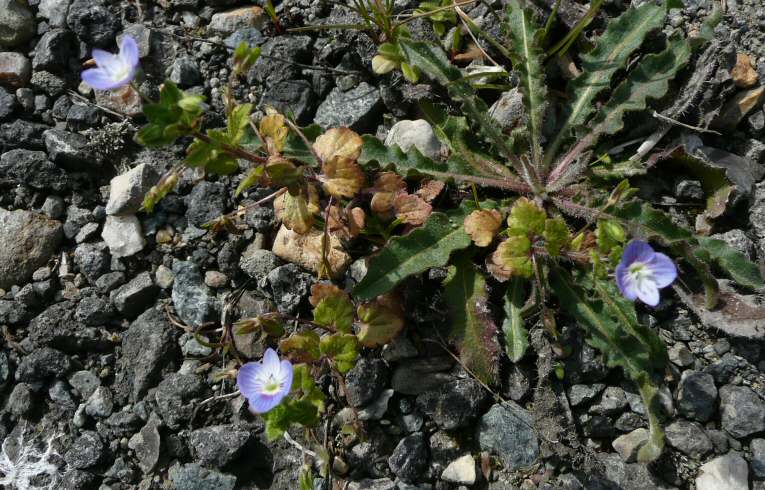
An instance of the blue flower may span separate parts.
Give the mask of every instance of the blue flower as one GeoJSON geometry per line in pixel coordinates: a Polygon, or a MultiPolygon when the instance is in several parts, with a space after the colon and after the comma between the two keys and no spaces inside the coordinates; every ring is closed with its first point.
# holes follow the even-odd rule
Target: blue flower
{"type": "Polygon", "coordinates": [[[650,306],[656,306],[660,301],[659,289],[669,286],[677,278],[677,268],[670,258],[661,253],[655,252],[648,243],[637,240],[632,240],[625,249],[621,261],[616,268],[616,281],[621,294],[627,299],[631,301],[638,299],[650,306]]]}
{"type": "Polygon", "coordinates": [[[121,87],[130,83],[135,76],[139,60],[139,55],[137,43],[132,37],[125,35],[121,40],[119,53],[117,55],[98,49],[93,49],[92,55],[98,67],[86,70],[82,73],[82,80],[94,89],[109,90],[121,87]]]}
{"type": "Polygon", "coordinates": [[[293,376],[293,368],[291,363],[287,360],[280,361],[278,355],[273,349],[269,348],[265,351],[262,362],[250,362],[243,365],[240,369],[237,376],[237,384],[242,395],[248,400],[251,412],[258,414],[268,412],[280,403],[284,397],[288,395],[291,389],[293,376]]]}

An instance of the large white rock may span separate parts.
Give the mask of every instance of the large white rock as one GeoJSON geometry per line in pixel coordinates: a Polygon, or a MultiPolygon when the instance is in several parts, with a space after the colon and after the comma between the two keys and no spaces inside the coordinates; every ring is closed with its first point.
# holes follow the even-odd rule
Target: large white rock
{"type": "Polygon", "coordinates": [[[745,490],[749,488],[748,479],[748,466],[746,460],[737,453],[733,452],[716,458],[706,463],[700,467],[699,475],[696,479],[696,490],[745,490]]]}
{"type": "Polygon", "coordinates": [[[145,245],[145,241],[143,237],[141,225],[138,219],[135,215],[129,215],[127,216],[107,216],[102,233],[102,237],[109,248],[112,256],[118,258],[131,256],[143,249],[145,245]]]}
{"type": "Polygon", "coordinates": [[[421,119],[417,120],[402,120],[393,125],[388,134],[385,140],[386,145],[397,144],[404,152],[414,146],[424,155],[430,158],[435,159],[440,157],[442,146],[429,123],[426,120],[421,119]]]}
{"type": "MultiPolygon", "coordinates": [[[[303,235],[296,233],[282,225],[273,242],[272,251],[278,257],[288,262],[294,263],[314,272],[318,272],[322,261],[322,245],[323,233],[319,230],[314,229],[303,235]]],[[[351,261],[351,257],[344,249],[341,242],[335,235],[331,234],[328,254],[327,258],[330,266],[333,278],[339,278],[345,273],[351,261]]]]}
{"type": "Polygon", "coordinates": [[[158,180],[159,176],[157,172],[151,166],[143,163],[124,173],[111,179],[109,200],[106,206],[106,213],[110,215],[125,214],[133,214],[139,210],[143,201],[145,195],[158,180]]]}
{"type": "Polygon", "coordinates": [[[441,479],[445,481],[469,486],[474,484],[476,479],[476,471],[474,458],[470,454],[466,454],[453,461],[446,467],[441,476],[441,479]]]}

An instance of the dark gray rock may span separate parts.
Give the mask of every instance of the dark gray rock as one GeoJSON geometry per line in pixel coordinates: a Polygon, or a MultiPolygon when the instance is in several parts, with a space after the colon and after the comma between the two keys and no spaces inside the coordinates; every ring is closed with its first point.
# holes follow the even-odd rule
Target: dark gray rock
{"type": "Polygon", "coordinates": [[[417,405],[422,412],[431,417],[440,429],[451,430],[466,427],[474,422],[488,404],[491,398],[488,392],[473,378],[464,378],[443,385],[437,389],[423,393],[417,397],[417,405]]]}
{"type": "Polygon", "coordinates": [[[606,384],[596,383],[591,385],[575,384],[568,389],[568,395],[570,406],[577,406],[592,401],[598,394],[604,390],[606,384]]]}
{"type": "Polygon", "coordinates": [[[217,468],[222,468],[235,460],[241,455],[251,436],[249,430],[232,425],[220,425],[201,428],[193,431],[189,435],[189,444],[194,457],[201,465],[217,468]]]}
{"type": "Polygon", "coordinates": [[[16,99],[13,94],[9,93],[6,89],[0,87],[0,121],[6,120],[10,118],[16,110],[17,106],[16,99]]]}
{"type": "Polygon", "coordinates": [[[16,417],[24,417],[31,413],[34,407],[34,395],[28,384],[24,383],[19,383],[14,385],[13,389],[7,400],[7,408],[8,412],[16,417]]]}
{"type": "Polygon", "coordinates": [[[239,267],[250,277],[260,282],[263,279],[273,270],[283,263],[272,251],[260,248],[260,244],[253,242],[244,251],[240,256],[239,261],[239,267]]]}
{"type": "Polygon", "coordinates": [[[114,49],[113,43],[117,32],[120,27],[120,17],[111,12],[100,0],[75,0],[69,7],[67,18],[67,23],[70,29],[77,35],[81,42],[89,46],[93,46],[105,49],[114,49]]]}
{"type": "Polygon", "coordinates": [[[98,487],[98,478],[95,474],[79,469],[68,469],[61,480],[60,485],[61,488],[84,490],[93,490],[98,487]]]}
{"type": "Polygon", "coordinates": [[[388,464],[391,470],[397,477],[406,482],[413,482],[425,479],[424,474],[427,469],[429,456],[428,453],[428,446],[425,437],[421,434],[413,434],[400,440],[388,460],[388,464]]]}
{"type": "Polygon", "coordinates": [[[173,264],[173,272],[175,276],[172,292],[173,305],[179,318],[189,326],[195,327],[212,319],[215,311],[215,295],[204,283],[204,279],[199,269],[192,261],[178,261],[173,264]]]}
{"type": "Polygon", "coordinates": [[[297,35],[285,36],[270,37],[262,47],[262,55],[256,62],[246,77],[250,84],[261,83],[267,85],[271,85],[283,80],[295,80],[300,78],[301,70],[293,64],[283,62],[304,63],[311,63],[311,50],[312,40],[310,36],[297,35]]]}
{"type": "Polygon", "coordinates": [[[66,115],[67,128],[71,131],[81,131],[98,125],[101,118],[101,110],[98,108],[90,105],[86,105],[78,103],[74,103],[70,107],[66,115]]]}
{"type": "Polygon", "coordinates": [[[80,272],[83,273],[91,284],[95,284],[98,279],[108,271],[111,259],[108,248],[103,241],[98,243],[82,243],[77,246],[74,253],[74,262],[80,272]]]}
{"type": "Polygon", "coordinates": [[[60,222],[50,219],[43,215],[22,210],[8,211],[0,207],[0,288],[6,289],[15,284],[24,285],[31,277],[35,270],[45,265],[55,252],[62,239],[62,226],[60,222]]]}
{"type": "Polygon", "coordinates": [[[711,419],[716,410],[717,390],[712,375],[697,371],[688,370],[683,372],[678,388],[677,397],[677,407],[680,414],[700,422],[705,422],[711,419]]]}
{"type": "Polygon", "coordinates": [[[285,314],[292,314],[296,313],[301,304],[305,302],[310,293],[310,289],[314,281],[313,276],[303,271],[300,267],[295,264],[290,263],[273,269],[267,276],[268,282],[271,287],[274,302],[275,302],[279,311],[285,314]]]}
{"type": "Polygon", "coordinates": [[[112,291],[120,286],[125,283],[126,278],[124,273],[120,272],[112,272],[101,275],[95,282],[95,286],[98,288],[99,292],[106,294],[112,291]]]}
{"type": "Polygon", "coordinates": [[[22,119],[15,119],[13,122],[0,124],[0,143],[8,150],[19,148],[24,148],[36,150],[44,149],[44,145],[42,139],[42,134],[49,129],[49,126],[42,124],[30,122],[22,119]]]}
{"type": "Polygon", "coordinates": [[[716,384],[726,384],[730,382],[736,374],[740,363],[736,356],[729,352],[723,355],[721,359],[707,366],[703,371],[713,376],[716,384]]]}
{"type": "Polygon", "coordinates": [[[618,454],[612,453],[599,453],[597,457],[604,470],[604,474],[591,473],[587,476],[588,480],[584,482],[584,488],[601,489],[640,490],[669,490],[675,488],[665,484],[658,477],[654,476],[645,464],[637,463],[628,464],[624,462],[618,454]]]}
{"type": "Polygon", "coordinates": [[[482,450],[490,451],[502,458],[506,468],[512,471],[527,467],[534,463],[539,455],[539,445],[533,425],[533,418],[529,412],[513,402],[506,402],[502,404],[496,404],[480,419],[476,433],[477,440],[482,450]]]}
{"type": "Polygon", "coordinates": [[[70,468],[83,469],[97,465],[101,461],[105,454],[105,447],[98,434],[92,431],[87,431],[77,438],[69,449],[64,455],[64,459],[70,468]]]}
{"type": "Polygon", "coordinates": [[[310,83],[305,80],[283,80],[270,85],[263,95],[260,101],[260,108],[272,107],[281,113],[286,114],[293,114],[296,121],[302,125],[309,124],[312,120],[316,106],[316,96],[310,83]]]}
{"type": "Polygon", "coordinates": [[[119,312],[130,318],[134,318],[146,310],[148,306],[154,303],[158,289],[148,272],[142,272],[129,282],[112,292],[111,296],[111,300],[119,312]]]}
{"type": "Polygon", "coordinates": [[[346,375],[346,398],[350,406],[357,408],[366,405],[374,400],[386,386],[389,376],[388,369],[384,361],[377,359],[360,358],[355,365],[346,375]]]}
{"type": "Polygon", "coordinates": [[[567,380],[573,384],[587,384],[600,381],[606,377],[607,371],[600,354],[588,344],[584,342],[578,337],[574,337],[570,342],[572,345],[573,354],[565,359],[565,370],[567,374],[567,380]]]}
{"type": "Polygon", "coordinates": [[[238,29],[224,40],[224,44],[231,49],[236,49],[240,43],[244,42],[251,46],[259,46],[263,44],[266,39],[258,29],[253,27],[248,27],[246,28],[238,29]]]}
{"type": "Polygon", "coordinates": [[[187,210],[186,216],[189,222],[198,227],[215,218],[225,213],[227,202],[228,191],[222,183],[203,181],[195,186],[185,199],[187,210]]]}
{"type": "Polygon", "coordinates": [[[597,403],[593,404],[589,409],[589,413],[603,415],[612,415],[620,413],[627,407],[628,403],[625,392],[621,388],[609,386],[605,389],[597,403]]]}
{"type": "Polygon", "coordinates": [[[69,170],[91,172],[100,166],[100,163],[91,150],[92,146],[86,137],[80,134],[57,129],[51,129],[44,132],[43,137],[44,144],[50,158],[59,165],[69,170]]]}
{"type": "Polygon", "coordinates": [[[84,327],[76,322],[75,315],[76,308],[73,303],[66,301],[65,302],[53,304],[41,313],[30,322],[28,337],[35,345],[49,347],[67,352],[80,352],[85,350],[94,351],[99,351],[112,346],[111,342],[100,337],[94,329],[84,327]]]}
{"type": "Polygon", "coordinates": [[[720,399],[721,427],[735,438],[742,438],[754,434],[765,431],[765,402],[750,388],[742,386],[726,385],[719,390],[720,399]]]}
{"type": "Polygon", "coordinates": [[[71,367],[71,360],[67,355],[62,352],[55,349],[43,347],[35,350],[23,358],[17,369],[16,374],[17,380],[25,382],[32,382],[55,377],[65,377],[71,367]]]}
{"type": "Polygon", "coordinates": [[[18,46],[32,38],[35,34],[35,30],[36,26],[33,14],[26,4],[20,3],[14,0],[0,0],[0,47],[5,47],[12,48],[18,46]]]}
{"type": "Polygon", "coordinates": [[[91,326],[101,326],[108,322],[114,315],[114,311],[108,300],[98,296],[87,296],[78,303],[75,313],[75,318],[84,325],[91,326]]]}
{"type": "Polygon", "coordinates": [[[0,300],[0,323],[14,324],[19,324],[27,322],[30,317],[30,312],[26,305],[14,301],[0,300]]]}
{"type": "Polygon", "coordinates": [[[178,429],[190,419],[194,407],[191,401],[196,398],[202,398],[207,392],[206,385],[200,377],[192,374],[183,374],[175,373],[164,379],[158,386],[155,395],[159,415],[168,427],[172,429],[178,429]]]}
{"type": "Polygon", "coordinates": [[[59,192],[65,189],[67,185],[67,176],[65,172],[48,160],[45,152],[17,149],[5,153],[0,156],[0,182],[4,181],[13,184],[24,184],[36,189],[48,189],[59,192]]]}
{"type": "Polygon", "coordinates": [[[182,57],[175,60],[170,68],[169,79],[180,87],[186,88],[201,84],[202,76],[198,66],[194,58],[188,57],[182,57]]]}
{"type": "Polygon", "coordinates": [[[77,56],[77,49],[76,38],[72,32],[64,29],[53,29],[44,34],[38,42],[35,48],[35,53],[32,63],[34,70],[44,70],[52,72],[57,72],[65,70],[68,66],[68,61],[73,57],[77,56]]]}
{"type": "Polygon", "coordinates": [[[62,380],[56,380],[48,390],[48,395],[51,400],[57,404],[68,410],[73,410],[78,407],[69,390],[67,383],[62,380]]]}
{"type": "Polygon", "coordinates": [[[66,220],[63,228],[65,237],[72,240],[79,233],[83,226],[94,220],[92,213],[87,209],[81,208],[73,204],[68,206],[66,212],[66,220]]]}
{"type": "Polygon", "coordinates": [[[324,128],[343,127],[348,127],[356,131],[364,131],[371,130],[375,120],[381,110],[383,105],[379,90],[365,82],[361,82],[357,87],[347,91],[342,91],[339,87],[335,87],[317,109],[315,118],[315,122],[324,128]]]}
{"type": "Polygon", "coordinates": [[[752,454],[751,463],[751,468],[756,478],[765,479],[765,439],[753,439],[750,445],[752,454]]]}
{"type": "Polygon", "coordinates": [[[235,476],[212,470],[206,469],[195,463],[182,464],[184,465],[177,464],[171,467],[168,474],[172,490],[233,490],[236,484],[237,479],[235,476]]]}
{"type": "Polygon", "coordinates": [[[135,402],[143,398],[149,389],[154,386],[165,368],[172,366],[179,353],[175,337],[175,330],[168,322],[163,312],[151,309],[145,312],[132,323],[122,338],[122,356],[118,359],[116,382],[124,396],[135,402]]]}
{"type": "Polygon", "coordinates": [[[700,459],[712,450],[713,446],[711,441],[704,431],[700,424],[683,420],[678,420],[667,426],[664,429],[667,442],[670,446],[695,459],[700,459]]]}
{"type": "Polygon", "coordinates": [[[408,395],[417,395],[437,388],[446,383],[454,381],[454,375],[445,371],[452,367],[453,363],[451,359],[443,357],[433,357],[427,358],[415,359],[400,363],[394,371],[391,382],[392,387],[396,392],[408,395]]]}

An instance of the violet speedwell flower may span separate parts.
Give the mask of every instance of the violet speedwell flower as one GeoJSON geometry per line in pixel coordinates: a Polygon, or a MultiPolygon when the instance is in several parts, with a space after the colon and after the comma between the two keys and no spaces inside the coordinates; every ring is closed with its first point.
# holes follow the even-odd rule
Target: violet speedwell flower
{"type": "Polygon", "coordinates": [[[255,413],[265,413],[275,407],[291,390],[293,375],[293,367],[288,360],[279,361],[278,354],[270,348],[265,351],[262,362],[248,362],[241,367],[237,376],[237,384],[243,396],[248,400],[251,411],[255,413]]]}
{"type": "Polygon", "coordinates": [[[108,90],[118,88],[129,84],[134,78],[139,61],[139,55],[137,43],[132,37],[125,35],[121,40],[119,53],[117,55],[98,49],[93,49],[92,55],[98,67],[86,70],[82,74],[83,81],[93,88],[101,90],[108,90]]]}
{"type": "Polygon", "coordinates": [[[660,302],[659,289],[669,286],[677,278],[677,268],[670,258],[661,253],[655,252],[648,243],[637,240],[632,240],[625,249],[621,261],[616,268],[616,281],[621,294],[630,301],[634,301],[636,298],[651,306],[655,306],[660,302]]]}

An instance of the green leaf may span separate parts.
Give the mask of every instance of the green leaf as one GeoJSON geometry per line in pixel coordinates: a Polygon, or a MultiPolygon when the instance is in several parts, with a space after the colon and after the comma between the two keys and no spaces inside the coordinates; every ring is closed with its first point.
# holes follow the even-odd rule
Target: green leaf
{"type": "Polygon", "coordinates": [[[332,295],[321,299],[314,309],[313,313],[314,317],[314,322],[320,325],[334,327],[341,332],[348,334],[351,330],[354,318],[353,306],[348,297],[344,295],[332,295]]]}
{"type": "Polygon", "coordinates": [[[691,46],[687,40],[679,36],[675,36],[669,40],[666,49],[659,53],[647,55],[636,68],[630,71],[627,77],[614,91],[610,99],[601,109],[596,119],[596,133],[614,134],[623,129],[624,125],[624,115],[628,112],[640,111],[645,110],[647,99],[658,99],[665,95],[669,86],[669,81],[675,77],[678,71],[688,63],[691,53],[691,46]]]}
{"type": "Polygon", "coordinates": [[[564,220],[557,218],[552,219],[547,219],[545,223],[544,237],[545,241],[545,247],[548,253],[554,257],[559,255],[562,248],[566,246],[571,239],[571,234],[564,220]]]}
{"type": "Polygon", "coordinates": [[[604,32],[597,40],[594,48],[588,53],[581,55],[583,73],[578,77],[569,83],[570,102],[564,111],[565,121],[547,151],[544,162],[549,165],[563,142],[573,136],[572,131],[584,125],[594,110],[596,97],[602,91],[608,88],[613,75],[625,66],[631,53],[639,47],[649,32],[662,26],[666,14],[665,9],[649,2],[637,8],[631,8],[617,18],[611,21],[604,32]]]}
{"type": "Polygon", "coordinates": [[[694,251],[695,255],[706,262],[714,261],[721,268],[728,273],[735,282],[742,286],[754,289],[761,289],[765,288],[765,283],[757,265],[746,259],[744,255],[732,248],[722,240],[705,237],[698,237],[699,248],[694,251]]]}
{"type": "Polygon", "coordinates": [[[511,361],[515,363],[519,362],[525,354],[529,346],[528,339],[528,332],[525,327],[523,318],[521,313],[525,300],[524,280],[517,278],[513,278],[510,283],[509,287],[505,296],[504,309],[505,317],[502,326],[505,342],[505,349],[511,361]]]}
{"type": "Polygon", "coordinates": [[[464,253],[456,256],[445,282],[444,294],[452,314],[449,338],[455,342],[459,350],[462,363],[479,379],[485,383],[492,384],[496,382],[498,377],[498,366],[499,346],[497,338],[497,328],[493,321],[489,307],[485,281],[482,275],[478,272],[469,255],[464,253]]]}
{"type": "Polygon", "coordinates": [[[520,82],[519,87],[523,96],[524,103],[528,117],[528,130],[531,137],[532,155],[535,164],[540,167],[542,160],[542,127],[544,118],[547,90],[544,82],[543,59],[543,53],[538,43],[541,33],[532,23],[530,10],[522,8],[520,0],[510,0],[508,16],[508,25],[512,42],[510,46],[513,57],[513,69],[518,74],[520,82]]]}
{"type": "Polygon", "coordinates": [[[363,304],[358,306],[357,311],[359,319],[359,327],[358,338],[360,343],[366,347],[374,348],[387,344],[395,338],[403,328],[404,324],[402,311],[395,298],[388,296],[381,296],[377,301],[363,304]]]}
{"type": "Polygon", "coordinates": [[[281,340],[279,346],[281,351],[290,355],[291,359],[296,362],[314,362],[320,358],[319,335],[311,330],[299,333],[295,333],[286,338],[281,340]]]}
{"type": "Polygon", "coordinates": [[[633,329],[634,306],[627,310],[609,301],[608,295],[601,294],[599,299],[589,298],[582,288],[574,284],[570,274],[557,267],[550,269],[550,284],[557,297],[562,308],[575,318],[580,326],[585,332],[587,342],[602,353],[608,367],[621,367],[627,376],[637,383],[643,398],[649,420],[649,429],[651,434],[647,443],[640,451],[638,457],[640,462],[650,462],[660,455],[664,443],[662,430],[657,416],[656,389],[651,382],[651,374],[660,362],[654,356],[653,339],[646,343],[631,333],[633,329]]]}
{"type": "Polygon", "coordinates": [[[413,230],[406,235],[392,238],[380,252],[371,258],[366,276],[353,290],[353,296],[361,300],[368,300],[390,291],[401,281],[409,276],[421,273],[432,267],[439,267],[445,265],[453,251],[466,248],[471,244],[470,236],[465,233],[462,224],[465,216],[448,216],[444,213],[433,212],[423,226],[413,230]]]}
{"type": "Polygon", "coordinates": [[[546,212],[535,204],[534,202],[524,197],[520,197],[513,205],[508,216],[509,235],[517,235],[530,236],[542,234],[545,228],[546,212]]]}
{"type": "Polygon", "coordinates": [[[693,236],[690,231],[675,224],[667,214],[653,208],[650,204],[633,201],[610,211],[611,215],[621,220],[623,225],[628,228],[638,228],[637,236],[643,236],[647,238],[657,238],[666,245],[681,241],[690,240],[693,236]]]}
{"type": "Polygon", "coordinates": [[[340,373],[345,374],[355,365],[358,354],[358,347],[359,343],[356,335],[348,334],[338,333],[323,337],[320,342],[320,348],[322,356],[332,359],[340,373]]]}
{"type": "Polygon", "coordinates": [[[246,130],[249,126],[249,119],[252,108],[252,104],[243,104],[235,107],[228,116],[228,144],[237,145],[244,135],[246,130]]]}
{"type": "Polygon", "coordinates": [[[309,401],[300,399],[302,400],[289,400],[278,405],[268,412],[262,415],[266,428],[266,436],[269,441],[273,441],[281,437],[289,428],[290,424],[297,424],[307,427],[315,426],[319,420],[319,415],[317,407],[309,401]]]}

